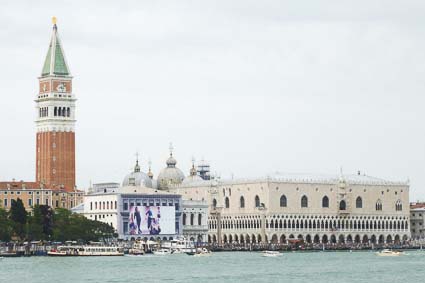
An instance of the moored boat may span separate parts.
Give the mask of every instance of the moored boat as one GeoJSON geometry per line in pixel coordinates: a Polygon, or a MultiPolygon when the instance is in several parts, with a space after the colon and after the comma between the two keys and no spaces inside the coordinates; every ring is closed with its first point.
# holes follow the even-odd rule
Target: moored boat
{"type": "Polygon", "coordinates": [[[399,256],[403,254],[403,252],[399,251],[389,250],[391,249],[384,249],[378,252],[376,252],[376,255],[381,256],[399,256]]]}
{"type": "Polygon", "coordinates": [[[197,250],[193,252],[186,252],[186,254],[191,255],[198,257],[205,256],[209,256],[213,253],[212,252],[205,248],[197,248],[199,249],[195,249],[197,250]]]}
{"type": "Polygon", "coordinates": [[[56,249],[53,249],[46,254],[49,256],[123,256],[124,254],[121,248],[117,247],[105,246],[60,246],[56,249]]]}
{"type": "Polygon", "coordinates": [[[161,249],[153,251],[153,254],[156,255],[169,255],[171,254],[171,250],[169,249],[161,249]]]}
{"type": "Polygon", "coordinates": [[[283,255],[280,252],[276,251],[263,251],[262,254],[262,256],[267,257],[275,257],[283,255]]]}

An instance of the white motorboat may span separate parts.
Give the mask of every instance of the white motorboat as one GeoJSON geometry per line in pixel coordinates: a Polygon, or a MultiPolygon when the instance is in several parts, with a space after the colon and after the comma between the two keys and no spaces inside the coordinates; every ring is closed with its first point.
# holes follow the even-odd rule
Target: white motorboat
{"type": "Polygon", "coordinates": [[[129,254],[132,255],[144,255],[145,253],[145,245],[146,245],[144,241],[136,241],[131,249],[129,249],[129,254]]]}
{"type": "Polygon", "coordinates": [[[186,254],[195,256],[196,257],[208,256],[212,255],[212,252],[205,248],[199,248],[194,252],[186,252],[186,254]]]}
{"type": "Polygon", "coordinates": [[[169,255],[171,254],[171,250],[169,249],[161,249],[153,251],[153,254],[156,255],[169,255]]]}
{"type": "Polygon", "coordinates": [[[49,256],[123,256],[124,254],[121,248],[117,247],[105,246],[60,246],[56,249],[53,249],[46,254],[49,256]]]}
{"type": "Polygon", "coordinates": [[[403,254],[403,252],[399,251],[395,251],[388,249],[384,249],[378,252],[376,252],[376,255],[381,256],[399,256],[403,254]]]}
{"type": "Polygon", "coordinates": [[[169,249],[173,251],[179,250],[180,251],[183,253],[186,253],[195,252],[195,246],[193,241],[190,241],[184,238],[178,238],[180,239],[176,239],[169,241],[168,241],[161,243],[161,248],[169,249]]]}
{"type": "Polygon", "coordinates": [[[280,252],[276,251],[263,251],[262,254],[262,256],[267,257],[277,257],[283,255],[280,252]]]}

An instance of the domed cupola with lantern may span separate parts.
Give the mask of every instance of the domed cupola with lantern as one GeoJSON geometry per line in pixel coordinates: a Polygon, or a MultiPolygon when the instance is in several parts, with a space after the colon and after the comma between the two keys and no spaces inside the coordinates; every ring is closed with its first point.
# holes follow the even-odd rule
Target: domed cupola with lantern
{"type": "Polygon", "coordinates": [[[123,187],[130,186],[140,186],[150,188],[152,188],[152,179],[145,173],[141,171],[138,158],[136,160],[136,164],[133,172],[125,176],[124,181],[123,179],[122,185],[123,187]]]}
{"type": "Polygon", "coordinates": [[[177,185],[181,184],[184,179],[185,179],[184,174],[180,169],[176,167],[177,161],[173,156],[173,148],[171,144],[170,147],[170,157],[166,160],[167,167],[161,170],[159,174],[157,179],[158,183],[158,188],[162,190],[168,189],[170,186],[177,185]]]}
{"type": "Polygon", "coordinates": [[[190,170],[190,175],[186,177],[182,183],[182,185],[189,185],[189,184],[201,181],[203,181],[203,180],[197,173],[197,171],[195,167],[195,160],[193,157],[192,162],[192,167],[190,170]]]}

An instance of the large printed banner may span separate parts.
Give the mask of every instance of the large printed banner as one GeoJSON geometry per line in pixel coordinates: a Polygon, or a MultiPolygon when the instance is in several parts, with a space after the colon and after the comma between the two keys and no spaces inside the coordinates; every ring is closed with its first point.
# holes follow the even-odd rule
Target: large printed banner
{"type": "Polygon", "coordinates": [[[175,206],[130,206],[129,223],[129,234],[134,235],[152,235],[171,234],[175,234],[175,206]]]}

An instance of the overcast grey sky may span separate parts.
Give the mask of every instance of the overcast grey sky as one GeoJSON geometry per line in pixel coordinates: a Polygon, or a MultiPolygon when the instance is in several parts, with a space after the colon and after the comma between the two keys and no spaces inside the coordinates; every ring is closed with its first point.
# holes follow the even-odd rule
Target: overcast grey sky
{"type": "Polygon", "coordinates": [[[51,33],[51,16],[57,16],[59,31],[71,71],[74,76],[74,91],[77,96],[77,182],[80,188],[86,188],[90,182],[121,181],[134,164],[135,152],[140,151],[143,171],[147,171],[147,159],[151,157],[155,176],[165,165],[169,142],[173,142],[179,167],[188,175],[192,156],[199,160],[204,157],[222,177],[249,177],[264,176],[271,172],[338,173],[341,165],[345,173],[355,173],[358,169],[369,175],[395,180],[411,180],[411,200],[425,199],[425,80],[425,1],[259,1],[54,1],[0,1],[0,78],[1,112],[0,180],[20,179],[35,180],[35,103],[37,82],[47,50],[51,33]]]}

